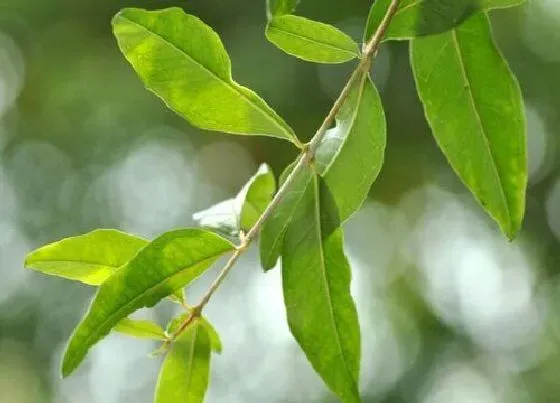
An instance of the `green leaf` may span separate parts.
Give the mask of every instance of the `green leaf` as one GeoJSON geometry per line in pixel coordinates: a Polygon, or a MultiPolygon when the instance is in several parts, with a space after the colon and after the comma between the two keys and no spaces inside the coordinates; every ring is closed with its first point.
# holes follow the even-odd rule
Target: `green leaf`
{"type": "Polygon", "coordinates": [[[269,20],[275,16],[279,16],[293,13],[299,2],[299,0],[266,0],[267,8],[267,15],[269,20]]]}
{"type": "MultiPolygon", "coordinates": [[[[290,190],[274,210],[271,215],[265,222],[260,232],[259,244],[261,265],[266,272],[274,267],[282,249],[283,238],[286,230],[293,217],[295,211],[299,202],[304,195],[304,192],[312,176],[312,171],[307,165],[303,170],[298,173],[292,185],[290,190]]],[[[282,176],[284,180],[294,167],[295,163],[286,168],[282,176]]],[[[284,182],[281,177],[280,184],[284,182]]]]}
{"type": "Polygon", "coordinates": [[[246,135],[264,135],[286,139],[300,145],[292,130],[257,94],[233,81],[231,74],[231,61],[218,35],[198,18],[184,13],[180,8],[170,8],[159,11],[148,11],[140,9],[124,9],[113,18],[113,29],[121,51],[132,65],[149,90],[153,92],[165,102],[168,106],[195,126],[204,129],[246,135]]]}
{"type": "Polygon", "coordinates": [[[183,288],[176,290],[170,297],[171,300],[181,305],[185,303],[185,293],[183,288]]]}
{"type": "Polygon", "coordinates": [[[473,16],[460,26],[449,32],[413,40],[411,47],[411,60],[418,91],[424,106],[426,116],[437,142],[453,168],[479,202],[499,224],[506,235],[511,239],[518,231],[523,220],[527,179],[526,133],[523,103],[518,83],[493,42],[489,22],[485,14],[480,13],[473,16]]]}
{"type": "Polygon", "coordinates": [[[333,26],[294,15],[281,15],[273,18],[268,24],[266,30],[266,36],[269,41],[288,54],[292,55],[307,61],[322,63],[343,63],[351,60],[359,56],[359,49],[357,44],[353,41],[351,37],[339,30],[333,26]]]}
{"type": "MultiPolygon", "coordinates": [[[[337,122],[336,126],[327,132],[316,153],[316,165],[319,172],[325,180],[337,204],[341,223],[345,221],[360,208],[367,197],[372,184],[378,176],[383,162],[386,143],[386,123],[382,105],[377,90],[365,73],[354,85],[336,118],[337,122]]],[[[260,234],[260,250],[261,264],[265,271],[274,267],[280,254],[284,233],[292,219],[298,203],[301,199],[312,175],[308,169],[300,174],[298,179],[293,184],[289,193],[265,223],[260,234]]],[[[290,166],[282,176],[287,176],[290,166]]]]}
{"type": "Polygon", "coordinates": [[[238,197],[244,200],[242,206],[240,217],[241,229],[247,231],[252,228],[263,213],[274,196],[276,189],[276,182],[273,174],[268,165],[262,164],[259,168],[258,172],[252,177],[250,181],[241,191],[238,197]]]}
{"type": "MultiPolygon", "coordinates": [[[[221,353],[223,349],[222,343],[218,333],[212,325],[207,319],[203,317],[198,317],[198,323],[205,327],[207,331],[211,341],[212,351],[217,353],[221,353]]],[[[171,320],[168,325],[166,331],[169,335],[177,331],[181,325],[188,317],[189,313],[182,313],[171,320]]]]}
{"type": "Polygon", "coordinates": [[[132,336],[138,338],[157,340],[165,340],[166,336],[164,330],[158,325],[152,322],[145,320],[138,320],[126,318],[118,322],[118,323],[114,328],[115,331],[132,336]]]}
{"type": "MultiPolygon", "coordinates": [[[[385,36],[384,40],[400,40],[440,33],[447,31],[460,24],[473,14],[480,10],[487,10],[511,7],[523,4],[526,0],[402,0],[385,36]]],[[[374,34],[381,22],[392,0],[376,0],[373,4],[369,14],[364,37],[364,42],[368,41],[374,34]]]]}
{"type": "Polygon", "coordinates": [[[343,250],[343,234],[339,226],[337,208],[324,181],[319,176],[314,176],[307,187],[286,233],[282,255],[282,276],[284,297],[289,327],[292,333],[316,371],[330,388],[345,402],[360,402],[358,384],[360,361],[360,331],[356,309],[350,293],[351,272],[343,250]]]}
{"type": "MultiPolygon", "coordinates": [[[[67,238],[42,247],[30,253],[25,260],[25,266],[31,269],[39,271],[45,274],[57,276],[68,279],[80,281],[85,284],[97,286],[104,282],[116,269],[126,263],[137,254],[140,249],[147,245],[149,241],[117,230],[107,229],[98,229],[83,235],[67,238]]],[[[179,303],[184,301],[182,290],[178,290],[170,297],[179,303]]]]}
{"type": "Polygon", "coordinates": [[[255,175],[246,183],[236,197],[219,203],[205,210],[198,212],[193,215],[193,219],[198,222],[200,226],[217,230],[230,235],[237,235],[240,230],[247,231],[253,226],[271,201],[276,189],[276,185],[274,176],[268,165],[262,164],[255,175]]]}
{"type": "Polygon", "coordinates": [[[335,200],[339,210],[340,220],[344,222],[361,207],[381,169],[383,163],[386,144],[386,122],[382,104],[376,87],[366,74],[356,82],[349,95],[336,117],[336,126],[328,131],[317,150],[316,161],[318,170],[325,180],[335,200]]]}
{"type": "Polygon", "coordinates": [[[80,281],[89,285],[99,285],[104,281],[119,267],[127,262],[136,255],[141,248],[148,244],[147,240],[115,230],[99,229],[83,235],[64,239],[42,247],[30,253],[25,260],[25,267],[47,274],[80,281]]]}
{"type": "Polygon", "coordinates": [[[158,378],[155,395],[155,403],[168,403],[172,402],[189,403],[202,403],[209,384],[211,351],[211,341],[205,326],[195,320],[178,338],[173,344],[164,361],[158,378]]]}
{"type": "Polygon", "coordinates": [[[103,337],[120,321],[139,308],[152,306],[175,291],[185,286],[197,278],[223,254],[235,248],[230,242],[214,233],[200,229],[183,229],[168,232],[158,237],[143,249],[131,260],[123,266],[101,285],[87,313],[75,330],[69,342],[63,359],[62,370],[63,376],[68,376],[82,361],[90,348],[103,337]]]}

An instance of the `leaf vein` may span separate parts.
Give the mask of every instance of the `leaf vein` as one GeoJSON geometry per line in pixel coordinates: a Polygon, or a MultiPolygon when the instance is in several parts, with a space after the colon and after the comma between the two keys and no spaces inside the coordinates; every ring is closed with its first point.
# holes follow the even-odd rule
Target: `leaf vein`
{"type": "Polygon", "coordinates": [[[452,38],[454,42],[456,52],[461,70],[464,83],[467,88],[465,92],[468,93],[468,97],[473,111],[481,130],[483,140],[491,160],[493,169],[500,184],[499,188],[503,203],[504,203],[509,226],[512,227],[509,203],[504,190],[504,183],[497,165],[495,156],[494,155],[487,136],[485,127],[476,104],[469,80],[467,71],[465,67],[460,45],[457,33],[457,29],[452,29],[452,38]]]}
{"type": "Polygon", "coordinates": [[[230,81],[224,80],[197,60],[159,34],[148,29],[147,27],[121,15],[122,19],[141,28],[150,34],[158,38],[179,53],[183,55],[210,75],[223,83],[235,92],[248,104],[262,112],[266,118],[282,131],[286,133],[288,138],[294,139],[294,135],[279,123],[274,117],[270,115],[268,111],[263,110],[260,106],[256,104],[237,88],[239,87],[249,90],[233,81],[231,74],[231,66],[228,70],[230,81]]]}

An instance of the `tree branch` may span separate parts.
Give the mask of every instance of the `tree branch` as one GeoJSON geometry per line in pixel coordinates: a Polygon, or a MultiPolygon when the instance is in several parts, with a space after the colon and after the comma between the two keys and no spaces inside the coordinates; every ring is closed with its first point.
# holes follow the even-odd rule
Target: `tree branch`
{"type": "Polygon", "coordinates": [[[170,341],[175,340],[193,321],[197,317],[201,315],[202,311],[240,257],[247,249],[262,227],[264,223],[273,213],[291,187],[296,177],[305,166],[311,163],[321,142],[350,93],[353,86],[358,79],[370,69],[372,61],[377,52],[390,23],[398,8],[400,0],[392,0],[390,5],[384,17],[375,33],[365,46],[360,61],[323,122],[311,140],[303,149],[294,168],[258,220],[242,239],[240,244],[222,269],[217,277],[210,286],[197,305],[192,308],[189,315],[178,330],[171,336],[170,341]]]}

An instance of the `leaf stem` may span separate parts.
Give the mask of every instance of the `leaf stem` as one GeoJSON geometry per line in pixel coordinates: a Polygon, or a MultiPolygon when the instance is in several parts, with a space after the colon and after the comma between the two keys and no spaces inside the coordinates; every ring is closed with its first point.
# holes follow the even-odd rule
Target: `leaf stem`
{"type": "Polygon", "coordinates": [[[188,316],[177,331],[170,337],[170,341],[175,340],[195,319],[201,315],[202,311],[240,257],[247,249],[262,227],[265,221],[270,217],[281,202],[299,173],[307,165],[313,163],[316,152],[327,131],[334,121],[336,116],[350,93],[355,82],[370,69],[371,63],[377,52],[390,23],[398,8],[400,0],[392,0],[380,24],[375,33],[363,49],[362,56],[358,65],[354,71],[319,128],[309,143],[303,145],[301,153],[295,166],[270,203],[254,225],[242,238],[241,242],[210,286],[197,305],[193,307],[188,316]]]}

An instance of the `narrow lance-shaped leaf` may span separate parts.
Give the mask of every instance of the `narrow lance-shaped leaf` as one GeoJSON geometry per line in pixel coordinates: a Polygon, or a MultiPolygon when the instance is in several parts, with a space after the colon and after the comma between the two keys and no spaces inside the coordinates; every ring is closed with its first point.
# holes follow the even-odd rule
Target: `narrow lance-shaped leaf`
{"type": "MultiPolygon", "coordinates": [[[[207,319],[203,317],[198,318],[198,323],[206,328],[211,341],[212,352],[221,353],[223,348],[221,340],[217,331],[207,319]]],[[[184,313],[177,316],[170,321],[167,327],[166,331],[169,335],[177,331],[181,325],[188,317],[189,313],[184,313]]]]}
{"type": "MultiPolygon", "coordinates": [[[[118,268],[126,263],[136,255],[138,251],[147,245],[149,241],[139,237],[116,230],[108,229],[100,229],[78,236],[66,238],[42,247],[30,253],[25,260],[25,266],[29,268],[46,274],[79,281],[85,284],[97,286],[103,283],[118,268]]],[[[184,301],[182,290],[177,290],[170,298],[180,302],[184,301]]]]}
{"type": "Polygon", "coordinates": [[[365,200],[373,183],[379,174],[383,163],[386,144],[386,121],[381,100],[375,86],[368,76],[364,75],[361,80],[357,81],[344,104],[336,117],[336,126],[328,131],[317,150],[316,156],[317,168],[327,184],[338,208],[341,222],[346,221],[354,212],[358,211],[365,200]]]}
{"type": "Polygon", "coordinates": [[[132,259],[101,285],[87,313],[75,330],[69,342],[63,358],[62,371],[64,376],[69,375],[82,361],[90,348],[102,338],[120,321],[139,308],[152,306],[175,291],[185,286],[198,277],[223,254],[234,249],[234,245],[214,233],[200,229],[182,229],[168,232],[157,238],[142,250],[132,259]]]}
{"type": "Polygon", "coordinates": [[[196,320],[177,339],[173,344],[164,361],[158,378],[155,395],[155,403],[168,403],[172,402],[189,403],[202,403],[209,385],[211,350],[211,342],[206,327],[196,320]]]}
{"type": "MultiPolygon", "coordinates": [[[[521,5],[526,0],[401,0],[398,8],[385,35],[385,40],[395,39],[399,40],[441,33],[447,31],[460,24],[477,11],[504,8],[521,5]]],[[[376,0],[371,7],[364,36],[364,42],[370,39],[380,24],[392,0],[376,0]]]]}
{"type": "Polygon", "coordinates": [[[125,9],[118,13],[113,20],[113,28],[121,50],[148,88],[163,100],[168,106],[195,126],[204,129],[247,135],[264,135],[283,138],[299,144],[292,130],[257,94],[233,81],[231,74],[231,61],[219,37],[211,28],[196,17],[186,14],[180,8],[170,8],[159,11],[149,11],[138,9],[125,9]]]}
{"type": "Polygon", "coordinates": [[[115,331],[131,336],[138,338],[157,340],[165,340],[166,338],[164,330],[158,325],[150,321],[144,320],[140,320],[125,318],[120,321],[114,328],[115,331]]]}
{"type": "Polygon", "coordinates": [[[519,229],[523,218],[527,180],[526,141],[525,120],[521,93],[516,80],[493,42],[489,22],[485,14],[480,13],[473,16],[460,26],[449,32],[414,40],[411,45],[411,60],[419,95],[423,103],[427,119],[440,147],[455,171],[480,203],[499,224],[506,235],[511,239],[519,229]]]}
{"type": "Polygon", "coordinates": [[[286,233],[282,255],[282,282],[288,322],[291,331],[314,368],[330,388],[334,392],[345,402],[359,402],[358,384],[360,363],[360,331],[356,309],[350,293],[351,272],[343,250],[343,236],[336,207],[325,182],[318,176],[314,176],[309,184],[286,233]]]}
{"type": "MultiPolygon", "coordinates": [[[[379,94],[370,79],[365,73],[354,85],[346,101],[336,117],[336,126],[327,132],[316,153],[316,167],[327,183],[338,207],[341,222],[345,221],[360,208],[367,196],[371,186],[379,174],[383,162],[386,143],[386,122],[379,94]]],[[[266,271],[274,267],[280,253],[284,233],[295,211],[295,206],[301,198],[311,176],[308,172],[300,174],[299,179],[292,185],[291,190],[264,225],[260,237],[260,248],[261,264],[266,271]]]]}
{"type": "Polygon", "coordinates": [[[100,229],[75,237],[66,238],[42,247],[30,253],[25,260],[25,267],[47,274],[80,281],[86,284],[97,286],[107,279],[116,269],[127,262],[138,253],[141,248],[148,244],[147,240],[115,230],[100,229]]]}
{"type": "Polygon", "coordinates": [[[358,46],[351,37],[333,26],[294,15],[283,15],[274,18],[269,21],[266,30],[266,36],[269,41],[288,54],[292,55],[307,61],[322,63],[343,63],[351,60],[359,56],[359,50],[358,46]]]}
{"type": "Polygon", "coordinates": [[[269,20],[275,16],[279,16],[294,13],[295,9],[299,2],[299,0],[266,0],[267,10],[267,15],[269,20]]]}
{"type": "MultiPolygon", "coordinates": [[[[275,265],[281,252],[285,232],[289,225],[299,202],[304,195],[307,186],[311,178],[312,173],[308,166],[295,175],[297,175],[294,179],[289,190],[282,200],[274,210],[271,215],[265,222],[260,232],[259,243],[261,265],[265,271],[272,269],[275,265]]],[[[287,167],[280,180],[281,186],[295,165],[295,163],[287,167]]]]}
{"type": "Polygon", "coordinates": [[[237,235],[240,230],[247,231],[253,226],[271,201],[276,189],[276,185],[274,176],[268,165],[262,164],[255,175],[245,184],[235,198],[223,201],[205,210],[198,212],[193,215],[193,219],[199,223],[202,227],[211,228],[230,235],[237,235]]]}

